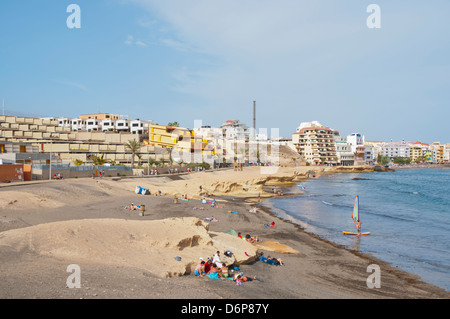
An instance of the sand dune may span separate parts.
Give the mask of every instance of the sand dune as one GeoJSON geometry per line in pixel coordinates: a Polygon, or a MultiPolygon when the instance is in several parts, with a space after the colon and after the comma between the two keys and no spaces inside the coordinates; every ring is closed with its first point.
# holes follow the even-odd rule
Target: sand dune
{"type": "Polygon", "coordinates": [[[312,167],[303,166],[299,167],[245,167],[243,171],[226,170],[216,171],[202,172],[180,175],[178,180],[172,180],[168,177],[160,177],[156,178],[152,177],[135,180],[126,179],[117,181],[106,181],[110,187],[119,187],[130,191],[134,191],[137,185],[149,189],[152,195],[160,191],[165,195],[177,197],[184,195],[196,199],[203,197],[225,196],[246,197],[264,197],[273,196],[273,194],[264,191],[262,186],[273,185],[291,185],[296,182],[307,178],[309,171],[314,171],[317,176],[324,173],[327,173],[333,169],[329,167],[312,167]]]}
{"type": "Polygon", "coordinates": [[[0,247],[20,253],[27,250],[43,255],[65,260],[71,264],[89,263],[140,268],[160,277],[172,277],[191,273],[199,261],[200,257],[207,258],[217,251],[223,252],[227,250],[233,251],[233,256],[224,262],[239,264],[247,262],[252,259],[246,255],[255,256],[257,248],[241,239],[224,233],[208,232],[208,224],[193,216],[184,218],[172,218],[154,221],[147,220],[143,221],[114,219],[87,219],[48,223],[19,229],[10,230],[2,233],[0,240],[0,247]],[[174,257],[181,257],[180,262],[174,257]]]}
{"type": "Polygon", "coordinates": [[[45,197],[38,194],[30,193],[19,191],[3,191],[0,195],[0,209],[9,209],[16,210],[32,208],[51,208],[60,207],[66,204],[62,200],[53,200],[45,197]]]}

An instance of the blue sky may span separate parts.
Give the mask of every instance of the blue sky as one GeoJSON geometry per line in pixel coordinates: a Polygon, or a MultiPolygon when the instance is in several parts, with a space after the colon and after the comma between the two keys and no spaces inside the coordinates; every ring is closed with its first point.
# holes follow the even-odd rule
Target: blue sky
{"type": "Polygon", "coordinates": [[[88,0],[1,0],[0,8],[0,97],[5,97],[7,111],[33,116],[54,116],[77,117],[81,114],[103,112],[128,115],[132,118],[150,119],[162,125],[175,120],[192,129],[195,120],[202,120],[204,125],[218,126],[230,119],[239,119],[252,126],[253,99],[257,102],[257,128],[280,128],[280,135],[288,137],[303,122],[316,120],[346,135],[356,131],[364,134],[367,140],[399,140],[450,143],[449,129],[450,105],[450,3],[444,0],[422,1],[332,0],[312,1],[290,0],[88,0]],[[381,7],[381,29],[368,29],[366,7],[373,2],[381,7]],[[79,4],[81,11],[81,29],[69,29],[66,24],[68,4],[79,4]]]}

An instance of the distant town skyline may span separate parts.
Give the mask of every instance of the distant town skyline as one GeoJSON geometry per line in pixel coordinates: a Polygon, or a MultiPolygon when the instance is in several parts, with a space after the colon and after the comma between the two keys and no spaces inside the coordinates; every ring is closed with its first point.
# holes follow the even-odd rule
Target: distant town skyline
{"type": "Polygon", "coordinates": [[[318,3],[307,1],[215,1],[148,0],[48,1],[44,3],[30,0],[17,1],[5,0],[0,3],[0,26],[4,31],[0,36],[0,98],[5,98],[5,111],[20,115],[70,117],[99,112],[130,115],[130,119],[152,120],[161,124],[176,121],[182,126],[193,128],[195,120],[202,120],[203,124],[217,127],[227,120],[237,119],[252,127],[253,119],[253,101],[256,101],[257,128],[279,128],[281,136],[289,138],[301,122],[317,121],[345,135],[357,132],[374,141],[450,142],[448,131],[450,88],[450,22],[446,15],[450,8],[450,3],[440,0],[427,3],[376,1],[381,9],[381,29],[371,29],[366,25],[368,2],[322,1],[318,3]],[[72,2],[80,7],[81,27],[70,29],[66,23],[70,13],[66,10],[72,2]]]}

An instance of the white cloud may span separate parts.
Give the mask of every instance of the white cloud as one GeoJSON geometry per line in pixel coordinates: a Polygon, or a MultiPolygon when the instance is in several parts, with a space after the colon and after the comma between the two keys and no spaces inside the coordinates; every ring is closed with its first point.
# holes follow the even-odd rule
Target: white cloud
{"type": "Polygon", "coordinates": [[[141,47],[147,47],[147,44],[139,40],[136,40],[134,44],[141,47]]]}
{"type": "Polygon", "coordinates": [[[79,89],[83,91],[89,91],[89,89],[86,85],[79,83],[71,81],[56,81],[58,82],[75,88],[79,89]]]}
{"type": "Polygon", "coordinates": [[[127,38],[124,43],[125,44],[129,46],[134,45],[141,47],[147,47],[148,45],[144,42],[140,40],[135,40],[133,36],[129,35],[128,34],[127,38]]]}
{"type": "MultiPolygon", "coordinates": [[[[190,53],[183,56],[182,62],[174,61],[172,75],[175,82],[170,87],[177,92],[187,94],[201,102],[241,114],[242,105],[256,99],[260,114],[266,113],[268,122],[276,117],[292,122],[292,129],[302,120],[322,119],[324,123],[339,129],[338,120],[349,125],[370,121],[367,111],[375,108],[381,112],[390,112],[393,99],[404,105],[417,104],[418,98],[411,99],[410,89],[417,92],[417,87],[423,86],[423,79],[412,82],[414,71],[418,69],[417,60],[421,63],[431,63],[427,55],[434,55],[448,47],[444,40],[440,48],[438,39],[444,39],[449,27],[439,6],[448,7],[445,1],[441,1],[426,12],[423,4],[380,0],[382,28],[378,30],[369,30],[366,25],[368,2],[355,1],[265,0],[128,0],[142,8],[157,22],[157,27],[148,29],[156,40],[169,48],[190,53]],[[210,63],[198,63],[200,59],[214,61],[210,63]],[[402,87],[409,88],[400,91],[398,82],[402,87]],[[370,103],[370,107],[360,107],[370,103]]],[[[432,80],[429,89],[436,87],[436,80],[432,80]]]]}
{"type": "Polygon", "coordinates": [[[162,44],[173,49],[180,51],[187,51],[191,50],[188,45],[180,41],[174,40],[176,39],[165,38],[161,38],[160,41],[162,44]]]}

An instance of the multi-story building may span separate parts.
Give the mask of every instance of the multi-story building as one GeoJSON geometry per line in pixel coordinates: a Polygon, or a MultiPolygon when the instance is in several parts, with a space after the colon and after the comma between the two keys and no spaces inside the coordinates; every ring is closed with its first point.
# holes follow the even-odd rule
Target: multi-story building
{"type": "Polygon", "coordinates": [[[385,142],[371,141],[365,141],[364,144],[366,146],[370,146],[372,155],[371,155],[373,163],[374,162],[377,160],[379,154],[382,154],[382,147],[384,143],[385,142]]]}
{"type": "Polygon", "coordinates": [[[365,164],[369,165],[373,165],[374,163],[373,151],[373,147],[370,145],[364,145],[364,160],[365,164]]]}
{"type": "Polygon", "coordinates": [[[352,152],[352,149],[351,144],[348,143],[346,137],[338,135],[334,135],[334,139],[336,147],[336,153],[338,161],[339,164],[343,166],[352,166],[354,163],[354,152],[352,152]]]}
{"type": "Polygon", "coordinates": [[[450,163],[450,143],[444,145],[444,162],[446,163],[450,163]]]}
{"type": "Polygon", "coordinates": [[[433,142],[430,146],[430,150],[432,154],[432,162],[438,164],[444,163],[444,145],[441,145],[440,142],[433,142]]]}
{"type": "MultiPolygon", "coordinates": [[[[88,162],[91,155],[103,156],[106,160],[121,164],[130,163],[131,153],[125,148],[124,144],[131,140],[136,139],[140,140],[141,136],[127,132],[118,133],[94,131],[88,132],[87,130],[79,131],[73,131],[69,124],[74,125],[72,119],[72,123],[65,122],[66,126],[60,126],[59,120],[52,118],[33,118],[9,116],[0,116],[0,141],[19,143],[30,143],[33,147],[37,147],[40,153],[52,153],[52,161],[61,161],[70,162],[77,160],[88,162]]],[[[157,160],[167,160],[167,155],[162,152],[154,152],[160,146],[148,145],[143,145],[139,152],[145,162],[149,158],[157,160]]]]}
{"type": "Polygon", "coordinates": [[[336,151],[336,146],[334,140],[334,136],[340,134],[336,131],[321,125],[318,121],[301,123],[296,132],[292,134],[292,142],[296,147],[297,151],[305,160],[311,164],[319,165],[320,164],[330,164],[334,165],[338,163],[336,151]]]}
{"type": "Polygon", "coordinates": [[[410,157],[412,162],[421,162],[426,160],[426,153],[428,152],[429,148],[429,144],[423,143],[419,141],[412,143],[410,143],[410,157]]]}
{"type": "Polygon", "coordinates": [[[149,128],[150,127],[148,126],[153,124],[153,121],[142,121],[138,119],[130,121],[130,123],[129,128],[131,133],[136,134],[143,134],[147,132],[148,132],[149,128]]]}
{"type": "Polygon", "coordinates": [[[50,154],[40,153],[39,151],[39,147],[29,142],[20,142],[0,141],[0,164],[48,164],[50,160],[50,154]]]}
{"type": "Polygon", "coordinates": [[[354,159],[354,165],[362,165],[366,164],[365,155],[364,140],[364,136],[359,133],[351,133],[353,134],[347,136],[347,142],[351,145],[351,149],[355,156],[354,159]]]}
{"type": "Polygon", "coordinates": [[[383,144],[381,153],[383,156],[387,156],[390,158],[402,157],[403,158],[409,158],[410,156],[410,148],[409,143],[408,143],[403,140],[399,142],[387,142],[383,144]]]}
{"type": "Polygon", "coordinates": [[[229,120],[222,124],[221,128],[223,129],[225,139],[235,139],[248,140],[250,136],[250,130],[245,123],[243,123],[238,120],[229,120]]]}
{"type": "Polygon", "coordinates": [[[102,132],[113,131],[114,131],[115,127],[115,125],[114,120],[108,119],[104,119],[100,121],[101,130],[102,132]]]}
{"type": "Polygon", "coordinates": [[[352,134],[347,136],[347,141],[351,146],[351,148],[352,152],[356,152],[356,148],[365,144],[365,140],[364,136],[359,133],[352,133],[352,134]]]}
{"type": "Polygon", "coordinates": [[[102,120],[106,119],[115,120],[127,120],[129,119],[128,115],[121,115],[106,113],[98,113],[96,114],[88,114],[80,115],[79,118],[84,120],[91,119],[95,119],[102,120]]]}

